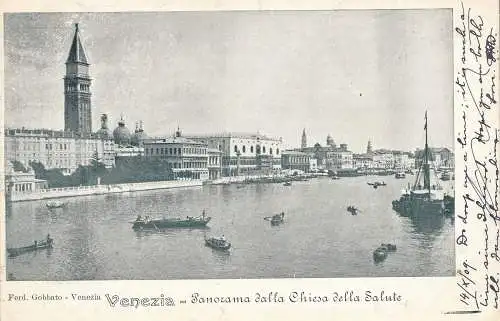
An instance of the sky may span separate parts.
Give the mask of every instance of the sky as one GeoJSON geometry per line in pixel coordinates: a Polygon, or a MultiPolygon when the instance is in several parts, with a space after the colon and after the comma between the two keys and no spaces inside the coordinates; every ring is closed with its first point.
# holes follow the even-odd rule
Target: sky
{"type": "Polygon", "coordinates": [[[5,44],[5,126],[13,127],[64,129],[64,102],[63,81],[66,60],[74,33],[74,23],[79,23],[80,35],[90,64],[93,120],[93,130],[100,128],[99,115],[107,112],[112,130],[122,114],[129,129],[134,130],[135,122],[142,120],[147,134],[151,136],[171,135],[178,125],[184,133],[257,132],[274,137],[282,137],[288,147],[299,147],[303,128],[308,136],[308,145],[325,144],[327,135],[331,135],[337,144],[346,143],[353,152],[364,152],[369,138],[374,148],[414,150],[424,144],[424,113],[428,111],[430,145],[446,147],[453,147],[453,90],[452,11],[427,10],[287,11],[106,13],[7,13],[4,20],[5,44]]]}

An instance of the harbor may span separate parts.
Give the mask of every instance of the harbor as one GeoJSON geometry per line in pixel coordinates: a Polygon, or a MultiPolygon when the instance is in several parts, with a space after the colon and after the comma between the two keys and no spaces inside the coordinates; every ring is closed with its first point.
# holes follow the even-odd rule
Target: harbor
{"type": "MultiPolygon", "coordinates": [[[[379,176],[360,176],[336,180],[326,177],[294,182],[290,187],[279,184],[245,184],[243,189],[238,184],[222,185],[206,185],[199,188],[155,190],[66,199],[66,207],[51,209],[46,207],[45,201],[8,203],[6,215],[7,247],[19,247],[50,233],[55,243],[53,248],[21,255],[7,260],[7,275],[14,280],[62,280],[157,279],[355,277],[412,276],[447,276],[453,274],[454,260],[454,229],[452,220],[442,215],[431,220],[420,220],[400,215],[392,209],[391,201],[400,197],[402,187],[414,179],[411,175],[405,180],[384,176],[386,186],[376,189],[366,183],[378,180],[379,176]],[[170,218],[202,215],[203,209],[211,219],[206,228],[160,229],[133,230],[131,222],[139,215],[170,218]],[[224,235],[231,244],[230,251],[221,251],[205,245],[205,237],[224,235]],[[373,251],[383,243],[398,245],[396,250],[380,263],[373,260],[373,251]],[[274,225],[264,218],[285,212],[284,223],[274,225]],[[345,209],[354,203],[359,210],[358,215],[352,215],[345,209]]],[[[451,189],[454,181],[444,181],[443,187],[451,189]]]]}

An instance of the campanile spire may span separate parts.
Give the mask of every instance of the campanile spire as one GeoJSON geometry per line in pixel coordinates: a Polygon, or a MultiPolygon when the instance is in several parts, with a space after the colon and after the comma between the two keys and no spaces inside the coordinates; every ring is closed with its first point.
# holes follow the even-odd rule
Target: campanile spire
{"type": "Polygon", "coordinates": [[[89,65],[85,51],[80,37],[79,24],[75,23],[75,32],[66,63],[66,74],[64,78],[65,106],[65,130],[73,132],[82,136],[87,136],[92,132],[91,95],[90,89],[91,81],[89,74],[89,65]]]}

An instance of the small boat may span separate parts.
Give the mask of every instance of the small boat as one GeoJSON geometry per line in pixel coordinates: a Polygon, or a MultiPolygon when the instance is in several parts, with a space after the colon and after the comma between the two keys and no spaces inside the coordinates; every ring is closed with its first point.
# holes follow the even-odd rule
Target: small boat
{"type": "Polygon", "coordinates": [[[52,238],[50,238],[50,235],[47,235],[47,239],[39,241],[35,241],[34,244],[28,246],[17,248],[8,248],[7,251],[10,257],[14,257],[19,255],[25,253],[31,252],[43,249],[52,248],[54,243],[52,238]]]}
{"type": "Polygon", "coordinates": [[[333,180],[338,180],[341,178],[339,176],[335,175],[331,177],[333,180]]]}
{"type": "Polygon", "coordinates": [[[280,224],[284,222],[284,217],[285,215],[283,211],[282,213],[274,215],[270,217],[266,217],[263,219],[270,221],[272,225],[276,225],[280,224]]]}
{"type": "Polygon", "coordinates": [[[384,243],[383,242],[379,248],[384,249],[389,252],[393,252],[396,251],[397,248],[396,245],[388,243],[386,244],[384,243]]]}
{"type": "Polygon", "coordinates": [[[289,182],[285,182],[284,185],[285,186],[291,186],[292,184],[292,183],[288,181],[289,182]]]}
{"type": "Polygon", "coordinates": [[[398,179],[402,179],[406,178],[406,174],[403,172],[398,172],[395,174],[395,178],[398,179]]]}
{"type": "Polygon", "coordinates": [[[375,262],[380,262],[386,259],[388,254],[388,252],[386,249],[379,247],[373,253],[373,258],[375,262]]]}
{"type": "Polygon", "coordinates": [[[367,183],[368,185],[373,186],[374,189],[376,189],[380,186],[386,186],[386,183],[384,182],[377,182],[379,181],[372,183],[367,183]]]}
{"type": "Polygon", "coordinates": [[[46,203],[46,206],[49,208],[61,208],[65,206],[66,204],[65,202],[59,201],[50,201],[46,203]]]}
{"type": "Polygon", "coordinates": [[[357,215],[359,210],[360,209],[355,208],[357,207],[352,206],[348,206],[347,209],[347,211],[351,213],[353,215],[357,215]]]}
{"type": "Polygon", "coordinates": [[[215,237],[205,238],[205,245],[218,250],[229,250],[231,246],[231,243],[227,241],[223,236],[219,237],[215,237]]]}
{"type": "Polygon", "coordinates": [[[204,210],[201,217],[193,217],[187,216],[186,219],[178,218],[174,218],[152,219],[147,216],[143,218],[139,215],[135,221],[131,222],[133,224],[132,228],[135,230],[140,229],[151,229],[172,228],[201,228],[205,227],[210,222],[211,218],[206,216],[204,210]]]}

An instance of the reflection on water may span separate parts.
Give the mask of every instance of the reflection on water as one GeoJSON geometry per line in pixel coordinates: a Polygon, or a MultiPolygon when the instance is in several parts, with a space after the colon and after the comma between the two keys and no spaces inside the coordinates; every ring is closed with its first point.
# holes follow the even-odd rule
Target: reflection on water
{"type": "Polygon", "coordinates": [[[454,227],[449,219],[419,220],[400,216],[392,210],[391,201],[398,198],[404,181],[386,178],[387,186],[375,190],[366,184],[370,177],[355,177],[335,181],[325,178],[295,183],[289,187],[278,184],[247,185],[240,189],[235,185],[173,190],[162,190],[67,199],[67,207],[49,210],[42,201],[8,204],[6,216],[7,247],[18,247],[31,244],[34,239],[43,239],[49,232],[55,241],[54,249],[25,254],[7,261],[7,271],[17,280],[167,279],[323,277],[432,276],[452,275],[454,266],[454,227]],[[139,215],[157,217],[176,217],[197,216],[205,209],[212,218],[207,229],[171,229],[134,231],[130,223],[139,215]],[[205,246],[204,237],[223,235],[233,244],[227,253],[205,246]],[[382,243],[397,244],[397,251],[392,253],[382,262],[374,264],[372,251],[382,243]],[[285,211],[285,219],[282,224],[274,225],[264,218],[285,211]],[[354,205],[361,210],[355,217],[345,210],[350,205],[354,205]]]}

